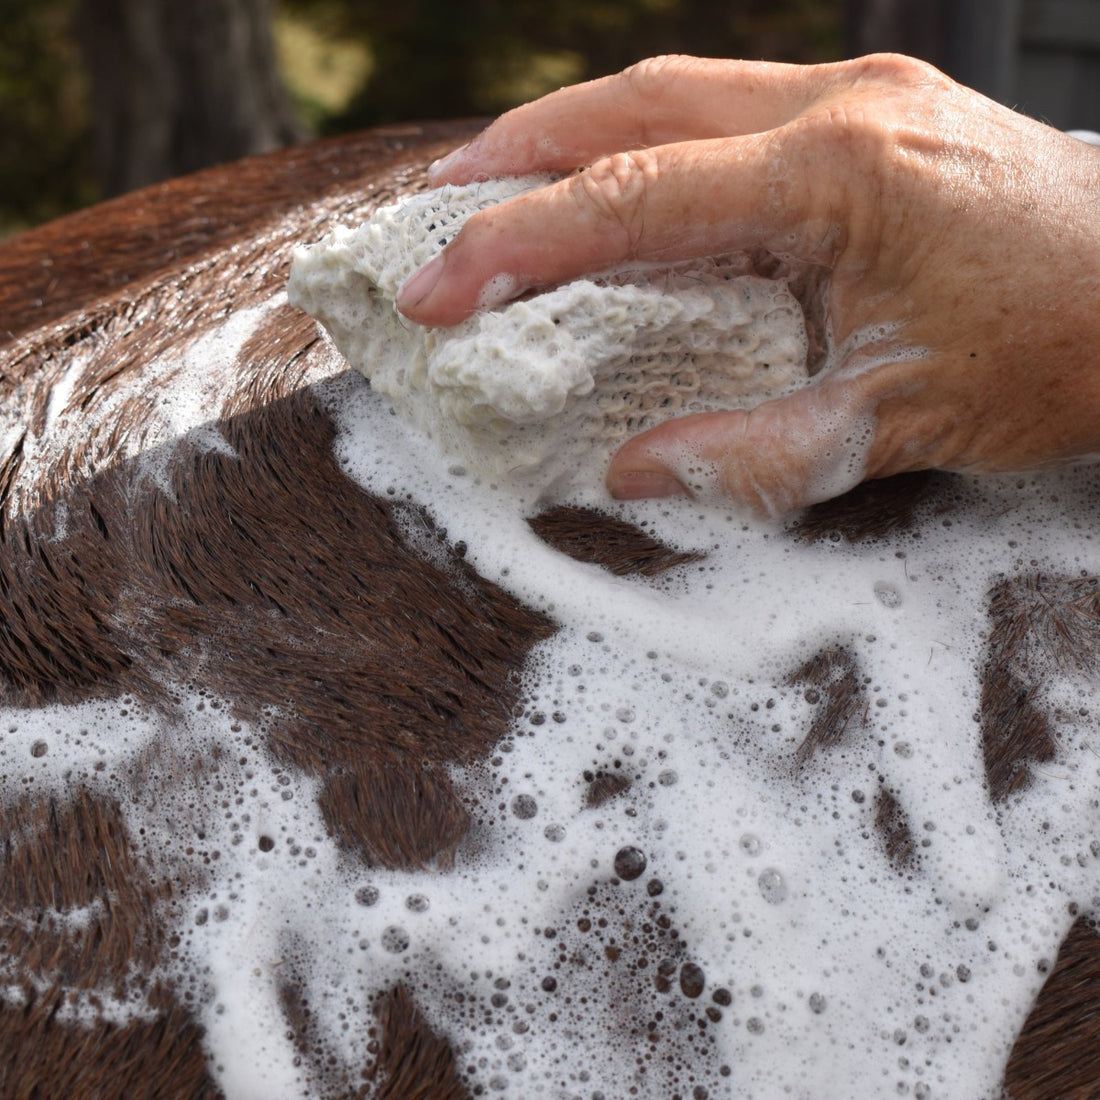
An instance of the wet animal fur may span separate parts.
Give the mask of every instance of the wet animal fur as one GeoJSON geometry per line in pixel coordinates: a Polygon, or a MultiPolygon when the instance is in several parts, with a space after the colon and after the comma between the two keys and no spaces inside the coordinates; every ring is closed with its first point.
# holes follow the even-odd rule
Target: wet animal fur
{"type": "MultiPolygon", "coordinates": [[[[553,629],[549,621],[477,576],[442,532],[406,501],[371,498],[341,474],[332,455],[333,428],[317,395],[298,386],[317,349],[313,322],[288,308],[272,312],[238,356],[237,386],[225,396],[217,430],[236,458],[185,440],[165,457],[171,492],[152,491],[136,463],[117,458],[124,435],[142,430],[150,398],[141,393],[101,432],[37,470],[17,437],[0,457],[0,701],[18,707],[128,697],[178,718],[179,699],[164,685],[202,683],[243,721],[263,721],[267,748],[283,766],[318,777],[325,822],[349,853],[370,867],[446,866],[470,825],[443,765],[484,759],[507,728],[517,701],[514,675],[528,649],[553,629]],[[410,523],[436,548],[430,563],[407,542],[410,523]],[[393,676],[397,650],[409,676],[393,676]]],[[[87,360],[62,413],[87,416],[162,352],[268,297],[285,278],[290,246],[343,212],[421,184],[421,166],[468,134],[458,125],[383,131],[306,146],[171,182],[50,224],[0,245],[0,398],[29,427],[42,426],[59,381],[77,355],[87,360]]],[[[65,801],[28,792],[0,808],[0,933],[6,964],[25,976],[20,997],[0,1001],[0,1092],[4,1097],[201,1098],[218,1096],[188,997],[143,978],[175,948],[159,906],[204,874],[201,844],[188,866],[144,863],[127,836],[118,806],[76,783],[65,801]],[[66,1023],[63,990],[130,989],[136,981],[154,1015],[126,1025],[66,1023]],[[67,927],[53,917],[76,906],[92,914],[84,928],[67,927]]],[[[1009,577],[992,592],[981,718],[990,790],[1001,799],[1027,782],[1029,763],[1050,756],[1052,735],[1029,682],[1036,648],[1091,670],[1100,655],[1097,578],[1009,577]]],[[[1100,946],[1090,925],[1076,922],[1009,1061],[1004,1088],[1013,1100],[1100,1095],[1100,946]]],[[[370,1066],[325,1068],[326,1095],[445,1098],[467,1095],[453,1052],[427,1025],[408,990],[395,988],[376,1003],[370,1066]]],[[[917,476],[872,486],[806,514],[793,529],[798,537],[874,538],[934,512],[941,479],[917,476]]],[[[624,575],[688,564],[636,528],[574,509],[558,509],[531,520],[536,533],[561,550],[624,575]]],[[[820,702],[793,767],[812,767],[814,755],[863,733],[864,684],[853,655],[831,649],[794,676],[820,702]]],[[[690,953],[656,903],[642,916],[669,961],[655,978],[669,988],[689,981],[690,953]]],[[[908,826],[888,791],[876,794],[876,822],[883,845],[900,871],[914,859],[908,826]]],[[[282,1006],[303,1058],[318,1058],[311,1016],[290,971],[282,979],[282,1006]]],[[[176,758],[164,744],[154,751],[180,782],[202,784],[201,763],[176,758]]],[[[615,798],[628,782],[614,773],[588,776],[590,805],[615,798]]],[[[119,782],[139,790],[153,761],[138,762],[119,782]]]]}

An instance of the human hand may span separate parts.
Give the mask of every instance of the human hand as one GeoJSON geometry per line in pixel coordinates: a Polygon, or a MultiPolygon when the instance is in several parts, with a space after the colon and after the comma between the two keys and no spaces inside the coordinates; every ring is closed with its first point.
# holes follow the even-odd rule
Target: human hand
{"type": "Polygon", "coordinates": [[[562,90],[504,115],[468,145],[432,167],[437,184],[540,171],[584,170],[472,217],[442,255],[407,281],[397,300],[406,317],[425,324],[446,326],[533,288],[616,267],[762,249],[799,266],[822,267],[830,349],[825,365],[807,388],[747,410],[701,414],[667,422],[625,443],[606,472],[608,488],[617,497],[726,494],[765,514],[778,515],[843,492],[861,480],[917,469],[1014,470],[1100,453],[1100,150],[1004,108],[913,59],[887,55],[812,67],[672,57],[646,61],[616,76],[562,90]]]}

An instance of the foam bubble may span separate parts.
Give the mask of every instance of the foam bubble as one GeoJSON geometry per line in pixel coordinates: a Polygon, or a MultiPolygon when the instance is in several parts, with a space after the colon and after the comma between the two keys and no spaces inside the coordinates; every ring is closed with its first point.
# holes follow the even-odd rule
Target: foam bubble
{"type": "Polygon", "coordinates": [[[477,308],[483,310],[491,310],[514,298],[520,287],[519,281],[514,275],[502,272],[492,276],[482,285],[477,297],[477,308]]]}

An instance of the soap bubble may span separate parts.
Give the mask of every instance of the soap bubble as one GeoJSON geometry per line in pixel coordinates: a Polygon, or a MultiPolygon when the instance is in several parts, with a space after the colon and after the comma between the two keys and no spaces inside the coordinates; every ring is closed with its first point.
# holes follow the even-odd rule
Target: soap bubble
{"type": "Polygon", "coordinates": [[[374,886],[369,884],[361,887],[355,892],[355,900],[361,905],[367,907],[375,905],[378,901],[380,896],[380,891],[374,886]]]}
{"type": "Polygon", "coordinates": [[[627,845],[618,851],[614,859],[614,869],[617,876],[626,881],[631,881],[638,878],[645,870],[647,863],[646,856],[640,849],[627,845]]]}
{"type": "Polygon", "coordinates": [[[705,986],[705,974],[701,967],[693,963],[686,963],[681,967],[680,976],[680,988],[685,997],[694,999],[701,995],[705,986]]]}
{"type": "Polygon", "coordinates": [[[788,888],[785,880],[781,872],[774,868],[767,868],[759,874],[758,883],[761,894],[769,904],[779,904],[786,900],[788,893],[788,888]]]}
{"type": "Polygon", "coordinates": [[[894,609],[901,606],[903,599],[901,592],[894,584],[884,581],[877,581],[873,587],[874,595],[884,607],[894,609]]]}
{"type": "Polygon", "coordinates": [[[411,939],[405,929],[399,926],[388,926],[382,934],[381,941],[384,950],[392,954],[399,954],[405,952],[410,945],[411,939]]]}
{"type": "Polygon", "coordinates": [[[531,796],[527,794],[516,795],[511,804],[512,813],[518,818],[522,820],[528,820],[537,815],[538,807],[536,800],[531,796]]]}

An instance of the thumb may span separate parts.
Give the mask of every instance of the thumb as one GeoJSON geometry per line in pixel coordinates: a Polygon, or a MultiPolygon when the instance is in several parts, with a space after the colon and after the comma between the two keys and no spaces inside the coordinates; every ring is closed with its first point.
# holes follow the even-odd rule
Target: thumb
{"type": "Polygon", "coordinates": [[[867,460],[874,433],[874,419],[868,407],[848,384],[834,383],[807,387],[789,396],[769,401],[754,408],[692,415],[664,423],[629,440],[613,457],[606,475],[607,488],[618,500],[678,495],[716,502],[727,499],[743,504],[762,517],[774,518],[847,491],[867,476],[867,460]]]}

